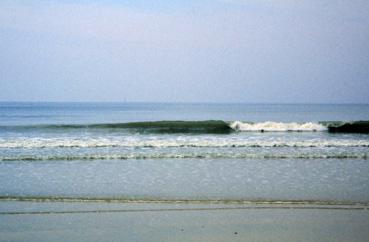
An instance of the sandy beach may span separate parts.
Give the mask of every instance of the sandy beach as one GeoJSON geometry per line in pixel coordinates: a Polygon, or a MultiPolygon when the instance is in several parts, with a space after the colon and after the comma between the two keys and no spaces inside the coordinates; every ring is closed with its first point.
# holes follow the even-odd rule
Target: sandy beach
{"type": "Polygon", "coordinates": [[[255,203],[243,204],[175,203],[131,202],[46,202],[24,201],[0,201],[0,227],[1,241],[145,241],[366,241],[369,236],[369,208],[367,204],[347,205],[324,205],[294,204],[290,203],[282,204],[273,203],[269,204],[255,203]]]}

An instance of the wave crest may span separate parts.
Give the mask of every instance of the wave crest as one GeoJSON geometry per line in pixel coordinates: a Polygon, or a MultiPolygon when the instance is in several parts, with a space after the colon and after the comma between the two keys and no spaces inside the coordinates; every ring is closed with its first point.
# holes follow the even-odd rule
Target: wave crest
{"type": "Polygon", "coordinates": [[[316,123],[311,122],[303,123],[299,123],[293,122],[289,123],[277,122],[270,122],[272,121],[257,123],[248,123],[239,121],[235,121],[230,124],[231,128],[238,131],[248,131],[271,132],[287,132],[285,131],[305,132],[309,131],[312,132],[321,131],[325,131],[328,129],[324,125],[316,123]]]}
{"type": "Polygon", "coordinates": [[[228,134],[233,132],[231,131],[247,131],[262,132],[266,131],[275,132],[298,131],[296,132],[311,131],[324,131],[350,133],[369,133],[369,121],[354,121],[350,122],[340,121],[334,121],[308,122],[303,123],[291,122],[287,123],[270,121],[257,123],[250,122],[214,120],[194,121],[146,121],[140,122],[118,123],[81,124],[60,124],[30,125],[0,126],[0,131],[22,132],[38,130],[41,131],[59,131],[63,132],[67,131],[84,130],[100,130],[98,131],[106,130],[109,132],[117,131],[118,132],[124,131],[138,133],[157,133],[161,134],[174,133],[216,134],[228,134]]]}

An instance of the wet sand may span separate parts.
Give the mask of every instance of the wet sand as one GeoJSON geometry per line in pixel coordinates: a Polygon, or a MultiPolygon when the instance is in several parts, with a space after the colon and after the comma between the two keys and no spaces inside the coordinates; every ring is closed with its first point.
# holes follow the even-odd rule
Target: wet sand
{"type": "Polygon", "coordinates": [[[227,204],[217,203],[175,203],[131,202],[47,202],[25,201],[10,201],[2,200],[0,204],[0,241],[7,241],[366,241],[369,237],[369,208],[367,204],[345,205],[320,205],[314,204],[242,203],[227,204]]]}

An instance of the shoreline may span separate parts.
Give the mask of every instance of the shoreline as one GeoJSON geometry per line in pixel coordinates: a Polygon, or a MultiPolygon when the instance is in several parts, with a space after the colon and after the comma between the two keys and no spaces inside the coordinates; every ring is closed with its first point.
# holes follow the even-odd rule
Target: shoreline
{"type": "Polygon", "coordinates": [[[335,200],[293,199],[289,200],[283,199],[205,199],[199,199],[161,198],[152,197],[148,198],[142,197],[89,197],[67,196],[0,196],[0,202],[14,201],[15,202],[37,202],[41,203],[54,202],[83,203],[111,203],[134,204],[138,203],[155,204],[195,204],[210,205],[214,204],[235,205],[258,205],[273,206],[277,205],[292,206],[306,205],[315,206],[352,206],[369,207],[369,201],[343,201],[335,200]]]}

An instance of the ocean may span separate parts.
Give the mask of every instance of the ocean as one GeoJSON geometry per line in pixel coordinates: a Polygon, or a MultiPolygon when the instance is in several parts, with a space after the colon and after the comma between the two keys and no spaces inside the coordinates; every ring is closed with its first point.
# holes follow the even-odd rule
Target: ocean
{"type": "Polygon", "coordinates": [[[353,121],[369,120],[369,105],[349,104],[274,104],[140,103],[29,103],[1,102],[0,107],[0,198],[10,200],[98,200],[161,201],[265,201],[297,201],[331,203],[369,203],[369,133],[359,133],[329,132],[329,126],[340,125],[353,121]]]}

